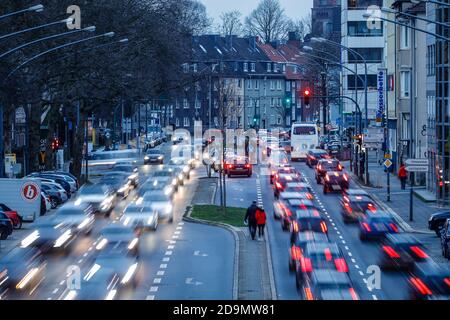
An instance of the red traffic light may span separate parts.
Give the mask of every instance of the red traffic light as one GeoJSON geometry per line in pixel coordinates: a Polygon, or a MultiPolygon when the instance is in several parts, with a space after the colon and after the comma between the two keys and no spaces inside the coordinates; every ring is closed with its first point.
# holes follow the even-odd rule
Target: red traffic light
{"type": "Polygon", "coordinates": [[[305,89],[304,92],[304,96],[310,96],[311,93],[309,89],[305,89]]]}

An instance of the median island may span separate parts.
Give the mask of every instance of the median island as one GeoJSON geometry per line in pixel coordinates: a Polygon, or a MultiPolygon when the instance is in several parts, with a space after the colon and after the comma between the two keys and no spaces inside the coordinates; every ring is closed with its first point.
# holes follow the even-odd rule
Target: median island
{"type": "Polygon", "coordinates": [[[245,227],[244,219],[246,212],[246,208],[226,207],[226,213],[224,212],[222,207],[213,205],[194,205],[190,217],[192,218],[199,219],[207,221],[227,224],[236,227],[245,227]]]}

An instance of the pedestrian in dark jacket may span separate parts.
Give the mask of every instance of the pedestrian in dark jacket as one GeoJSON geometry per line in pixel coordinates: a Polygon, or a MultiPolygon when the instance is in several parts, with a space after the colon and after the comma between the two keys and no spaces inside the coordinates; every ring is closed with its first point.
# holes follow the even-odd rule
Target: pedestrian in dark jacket
{"type": "Polygon", "coordinates": [[[256,203],[258,202],[254,201],[253,200],[252,206],[248,207],[244,221],[244,222],[248,224],[249,229],[252,240],[255,240],[257,226],[256,213],[256,212],[258,208],[256,203]]]}
{"type": "Polygon", "coordinates": [[[258,232],[258,237],[261,239],[265,238],[264,237],[264,230],[266,222],[266,214],[264,210],[259,208],[257,208],[256,213],[256,217],[258,232]]]}

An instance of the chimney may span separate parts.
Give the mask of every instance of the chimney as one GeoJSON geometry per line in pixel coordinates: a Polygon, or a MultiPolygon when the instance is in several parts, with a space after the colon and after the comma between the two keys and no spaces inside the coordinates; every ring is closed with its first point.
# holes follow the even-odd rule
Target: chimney
{"type": "Polygon", "coordinates": [[[271,42],[270,45],[275,49],[277,49],[279,47],[280,43],[280,42],[279,40],[275,40],[271,42]]]}
{"type": "Polygon", "coordinates": [[[301,41],[298,36],[296,32],[295,31],[291,31],[289,32],[288,33],[288,39],[287,44],[297,48],[300,48],[301,46],[301,41]]]}
{"type": "Polygon", "coordinates": [[[258,39],[258,37],[251,36],[247,39],[249,40],[249,45],[252,50],[255,50],[256,46],[256,43],[258,39]]]}

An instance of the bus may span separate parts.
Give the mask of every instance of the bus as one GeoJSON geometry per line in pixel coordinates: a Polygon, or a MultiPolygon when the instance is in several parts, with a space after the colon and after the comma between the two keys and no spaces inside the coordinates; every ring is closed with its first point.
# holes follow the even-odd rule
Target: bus
{"type": "Polygon", "coordinates": [[[307,151],[311,149],[315,149],[319,144],[319,135],[316,123],[293,123],[291,129],[291,161],[297,161],[301,159],[306,159],[307,151]]]}

